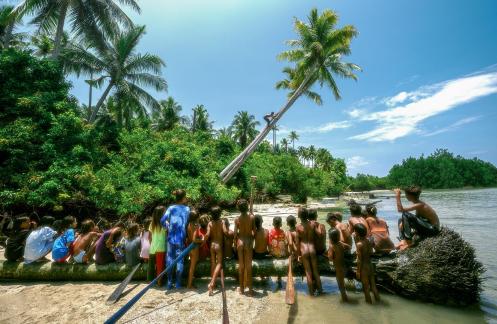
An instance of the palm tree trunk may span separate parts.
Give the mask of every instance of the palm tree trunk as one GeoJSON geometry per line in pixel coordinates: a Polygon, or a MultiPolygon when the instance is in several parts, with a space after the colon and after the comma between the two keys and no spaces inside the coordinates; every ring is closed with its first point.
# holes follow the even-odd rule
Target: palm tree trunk
{"type": "Polygon", "coordinates": [[[89,122],[92,123],[94,122],[97,116],[97,114],[99,110],[109,93],[114,84],[114,82],[112,81],[110,81],[107,87],[99,100],[96,105],[94,109],[91,114],[89,122]]]}
{"type": "Polygon", "coordinates": [[[282,117],[300,96],[304,91],[307,87],[316,70],[315,68],[311,68],[311,73],[309,73],[299,87],[286,103],[274,117],[271,121],[247,147],[227,166],[221,171],[220,176],[223,183],[227,182],[241,166],[245,161],[253,152],[257,147],[264,139],[270,131],[278,122],[282,117]]]}
{"type": "Polygon", "coordinates": [[[11,22],[6,26],[3,40],[3,48],[5,49],[9,48],[10,43],[10,39],[11,39],[14,27],[15,22],[11,22]]]}
{"type": "Polygon", "coordinates": [[[54,42],[54,49],[52,54],[52,58],[56,59],[59,55],[61,50],[61,46],[64,28],[65,20],[67,13],[67,12],[69,5],[69,0],[66,0],[61,6],[59,16],[57,27],[57,29],[54,42]]]}
{"type": "Polygon", "coordinates": [[[88,107],[91,112],[92,102],[92,90],[93,86],[92,85],[93,77],[93,73],[92,71],[90,75],[90,79],[89,86],[90,84],[89,93],[89,100],[88,107]]]}
{"type": "Polygon", "coordinates": [[[276,132],[274,126],[272,130],[273,134],[273,153],[277,152],[276,151],[276,132]]]}

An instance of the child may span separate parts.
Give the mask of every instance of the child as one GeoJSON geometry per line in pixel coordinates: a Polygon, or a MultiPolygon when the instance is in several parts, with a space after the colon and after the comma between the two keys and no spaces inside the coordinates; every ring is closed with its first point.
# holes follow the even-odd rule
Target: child
{"type": "Polygon", "coordinates": [[[351,204],[349,208],[351,216],[349,219],[348,224],[352,235],[354,235],[354,226],[357,224],[361,224],[365,227],[367,231],[367,235],[369,235],[369,230],[367,222],[362,216],[362,210],[360,205],[356,204],[351,204]]]}
{"type": "Polygon", "coordinates": [[[384,220],[377,217],[377,209],[375,205],[370,204],[366,206],[366,211],[368,215],[366,220],[370,229],[370,234],[373,240],[375,253],[383,254],[387,254],[394,249],[394,245],[389,236],[389,231],[388,226],[384,220]]]}
{"type": "Polygon", "coordinates": [[[324,255],[326,251],[326,230],[325,225],[318,222],[317,219],[318,216],[317,209],[310,209],[309,212],[309,220],[314,223],[315,228],[316,232],[316,239],[315,243],[316,253],[318,255],[324,255]]]}
{"type": "Polygon", "coordinates": [[[302,262],[306,273],[307,282],[309,293],[312,297],[315,293],[322,294],[322,287],[317,264],[317,258],[314,243],[316,239],[315,236],[315,228],[313,223],[309,221],[308,210],[304,208],[299,208],[298,215],[302,222],[297,226],[296,231],[297,250],[298,262],[302,262]]]}
{"type": "Polygon", "coordinates": [[[336,229],[339,234],[339,239],[342,244],[344,248],[344,263],[346,267],[346,271],[345,272],[348,278],[352,280],[354,276],[353,272],[350,271],[351,267],[353,263],[353,256],[351,252],[352,242],[352,236],[350,232],[348,223],[342,223],[342,214],[339,212],[335,212],[333,213],[328,213],[327,218],[327,222],[331,227],[331,229],[336,229]]]}
{"type": "MultiPolygon", "coordinates": [[[[185,247],[186,237],[186,228],[189,219],[190,209],[186,204],[187,202],[186,193],[183,189],[179,189],[172,192],[176,199],[176,204],[169,206],[163,217],[161,219],[161,223],[163,227],[167,228],[168,233],[167,242],[167,265],[169,266],[183,251],[185,247]]],[[[172,267],[168,273],[168,289],[172,289],[173,275],[173,269],[176,268],[176,289],[181,288],[181,281],[184,265],[184,259],[181,259],[172,267]]]]}
{"type": "Polygon", "coordinates": [[[55,262],[60,263],[65,263],[68,258],[72,255],[72,244],[75,240],[75,234],[74,230],[77,226],[77,220],[72,216],[66,216],[63,220],[63,224],[64,232],[62,235],[55,239],[53,246],[52,253],[52,258],[55,262]]]}
{"type": "Polygon", "coordinates": [[[224,246],[223,255],[225,259],[233,259],[234,257],[233,245],[234,239],[234,234],[233,230],[230,230],[230,224],[228,218],[223,218],[223,220],[226,230],[227,228],[227,233],[224,238],[224,246]]]}
{"type": "Polygon", "coordinates": [[[43,216],[40,221],[40,226],[31,232],[27,238],[25,247],[24,252],[24,262],[28,264],[44,258],[52,249],[54,241],[58,233],[51,228],[54,222],[54,218],[50,216],[43,216]]]}
{"type": "MultiPolygon", "coordinates": [[[[160,221],[163,214],[165,210],[165,206],[157,206],[154,210],[152,216],[152,220],[149,228],[150,234],[151,232],[150,238],[149,261],[147,272],[147,280],[150,282],[157,276],[165,269],[165,262],[166,244],[167,232],[162,226],[160,221]]],[[[163,281],[161,277],[157,282],[158,286],[162,286],[163,281]]]]}
{"type": "Polygon", "coordinates": [[[328,256],[330,261],[332,261],[335,268],[336,277],[338,285],[340,290],[341,296],[343,302],[347,302],[348,298],[345,289],[345,284],[344,280],[346,272],[345,255],[346,251],[350,251],[351,247],[348,245],[340,241],[340,233],[338,229],[333,228],[329,230],[329,234],[330,246],[328,252],[328,256]]]}
{"type": "Polygon", "coordinates": [[[281,217],[278,216],[273,218],[273,229],[270,230],[268,239],[269,245],[269,251],[272,256],[276,258],[284,258],[288,256],[287,238],[284,231],[281,229],[282,221],[281,217]]]}
{"type": "Polygon", "coordinates": [[[234,239],[236,243],[239,269],[239,281],[240,285],[236,290],[243,295],[245,287],[249,287],[249,295],[253,296],[252,281],[252,263],[253,241],[255,229],[253,214],[248,215],[248,202],[244,199],[240,199],[237,204],[237,206],[241,214],[235,219],[234,232],[234,239]]]}
{"type": "Polygon", "coordinates": [[[262,227],[263,220],[260,215],[256,215],[255,218],[255,241],[253,257],[255,259],[262,259],[266,258],[268,251],[268,240],[269,234],[268,230],[262,227]]]}
{"type": "Polygon", "coordinates": [[[140,263],[140,256],[139,256],[141,248],[141,242],[139,234],[138,236],[139,229],[139,225],[135,223],[129,223],[127,231],[127,237],[124,242],[125,258],[126,263],[128,267],[133,267],[140,263]]]}
{"type": "Polygon", "coordinates": [[[220,218],[222,212],[220,208],[216,206],[211,209],[211,214],[212,220],[209,222],[207,232],[204,239],[207,242],[210,238],[211,268],[212,277],[208,286],[209,296],[213,296],[213,290],[217,277],[221,270],[223,258],[223,246],[224,236],[227,232],[224,223],[220,218]]]}
{"type": "Polygon", "coordinates": [[[414,237],[414,231],[420,240],[424,238],[434,236],[438,234],[440,230],[440,224],[438,216],[432,207],[419,199],[421,192],[421,188],[416,186],[411,186],[405,189],[405,194],[408,201],[412,202],[411,206],[404,208],[401,202],[401,190],[397,188],[394,191],[396,195],[397,207],[398,211],[402,213],[402,217],[398,220],[399,232],[399,238],[401,241],[398,248],[402,250],[412,245],[412,241],[414,237]],[[411,211],[416,211],[414,216],[411,211]]]}
{"type": "Polygon", "coordinates": [[[362,282],[363,289],[365,296],[366,302],[371,304],[372,302],[370,294],[371,290],[377,303],[380,299],[375,282],[375,275],[374,268],[371,262],[372,246],[370,242],[367,238],[367,231],[366,227],[362,224],[359,223],[355,225],[354,231],[356,234],[355,240],[356,244],[357,258],[357,270],[356,275],[358,280],[362,282]]]}
{"type": "MultiPolygon", "coordinates": [[[[200,235],[199,229],[200,227],[199,220],[199,216],[196,210],[192,210],[190,213],[189,223],[187,229],[187,244],[194,242],[198,244],[207,244],[203,240],[204,235],[200,235]]],[[[187,288],[190,289],[197,288],[193,284],[193,280],[194,274],[196,267],[196,265],[199,259],[199,252],[200,248],[196,246],[190,253],[190,266],[187,285],[187,288]]]]}
{"type": "Polygon", "coordinates": [[[286,222],[289,229],[286,233],[288,245],[288,250],[289,254],[293,256],[297,255],[296,234],[296,220],[295,216],[291,215],[287,217],[286,222]]]}
{"type": "Polygon", "coordinates": [[[95,249],[95,263],[98,265],[103,265],[115,262],[115,256],[113,250],[115,244],[119,242],[122,236],[124,227],[123,223],[119,221],[111,228],[103,233],[97,241],[95,249]]]}
{"type": "Polygon", "coordinates": [[[149,258],[150,240],[150,236],[151,234],[149,230],[151,219],[152,218],[148,217],[144,220],[144,225],[141,232],[140,237],[140,244],[141,248],[140,253],[140,257],[143,261],[144,263],[148,263],[149,258]]]}
{"type": "Polygon", "coordinates": [[[5,257],[8,261],[12,261],[13,262],[22,260],[24,250],[25,248],[26,240],[30,233],[30,218],[24,215],[21,215],[14,219],[13,226],[13,230],[10,234],[6,242],[5,257]]]}
{"type": "Polygon", "coordinates": [[[87,263],[92,260],[95,252],[96,246],[97,241],[101,234],[97,233],[95,223],[91,220],[86,220],[82,223],[80,235],[74,242],[73,258],[76,263],[87,263]]]}

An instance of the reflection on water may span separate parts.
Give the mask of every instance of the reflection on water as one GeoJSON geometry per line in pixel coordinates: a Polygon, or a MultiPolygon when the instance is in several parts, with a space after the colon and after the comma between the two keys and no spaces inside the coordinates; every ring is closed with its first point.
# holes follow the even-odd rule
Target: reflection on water
{"type": "MultiPolygon", "coordinates": [[[[275,304],[281,306],[272,307],[273,311],[261,318],[261,322],[268,322],[279,323],[286,321],[300,323],[328,323],[333,322],[362,323],[366,322],[379,323],[466,323],[497,322],[497,249],[495,245],[497,233],[497,189],[483,189],[481,190],[455,190],[431,191],[422,193],[422,199],[432,205],[439,215],[442,225],[448,226],[460,233],[475,248],[478,258],[484,265],[487,270],[484,275],[485,280],[483,286],[482,299],[480,305],[468,308],[454,308],[417,302],[395,296],[382,294],[383,301],[380,305],[372,306],[365,304],[363,295],[359,293],[349,292],[352,300],[351,304],[344,304],[339,301],[339,292],[334,278],[323,278],[325,290],[328,294],[322,297],[314,298],[307,296],[305,283],[300,278],[295,282],[298,290],[298,305],[292,309],[284,304],[284,293],[275,294],[272,299],[275,304]]],[[[395,199],[384,199],[378,205],[378,215],[386,220],[389,225],[392,239],[397,243],[398,230],[397,225],[398,214],[396,208],[395,199]]],[[[326,213],[322,213],[319,218],[324,219],[326,213]]],[[[344,219],[348,218],[348,214],[345,210],[344,219]]]]}

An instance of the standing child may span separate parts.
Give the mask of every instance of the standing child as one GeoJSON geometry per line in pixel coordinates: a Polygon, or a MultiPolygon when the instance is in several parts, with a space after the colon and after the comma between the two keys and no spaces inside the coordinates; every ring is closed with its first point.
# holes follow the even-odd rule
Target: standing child
{"type": "Polygon", "coordinates": [[[288,225],[289,229],[286,233],[288,245],[288,252],[293,256],[297,255],[296,234],[296,220],[295,216],[291,215],[289,215],[286,219],[287,227],[288,225]]]}
{"type": "Polygon", "coordinates": [[[125,239],[124,245],[125,255],[125,259],[127,266],[132,267],[140,263],[140,256],[139,256],[141,248],[141,242],[139,234],[139,225],[135,223],[129,223],[127,231],[127,236],[125,239]]]}
{"type": "MultiPolygon", "coordinates": [[[[183,189],[179,189],[172,192],[176,199],[176,204],[169,206],[163,217],[161,219],[161,223],[163,227],[167,228],[168,233],[167,244],[167,266],[172,265],[172,262],[182,253],[185,248],[186,236],[186,228],[189,219],[190,209],[186,204],[187,202],[186,193],[183,189]]],[[[184,259],[181,259],[172,267],[168,273],[168,289],[172,289],[173,275],[173,269],[176,268],[176,287],[177,289],[181,288],[181,281],[184,265],[184,259]]]]}
{"type": "MultiPolygon", "coordinates": [[[[150,234],[151,232],[150,238],[149,261],[147,275],[147,280],[151,281],[157,276],[164,270],[165,262],[166,244],[167,232],[162,226],[160,222],[162,215],[165,210],[165,206],[157,206],[154,210],[152,216],[152,220],[149,228],[150,234]]],[[[163,281],[161,277],[157,282],[158,286],[162,286],[163,281]]]]}
{"type": "Polygon", "coordinates": [[[227,233],[224,223],[220,218],[222,212],[220,208],[216,206],[211,209],[211,214],[212,220],[209,222],[207,232],[204,239],[206,241],[210,239],[211,267],[212,278],[208,286],[209,296],[213,296],[213,290],[217,277],[221,271],[223,259],[223,247],[224,237],[227,233]]]}
{"type": "MultiPolygon", "coordinates": [[[[196,210],[191,210],[188,224],[187,229],[187,244],[192,244],[190,243],[194,242],[198,244],[203,244],[203,236],[200,236],[198,230],[200,226],[199,221],[199,216],[196,210]]],[[[195,247],[190,253],[190,266],[187,285],[187,288],[190,289],[197,288],[193,284],[193,280],[194,274],[196,267],[196,265],[199,259],[199,247],[195,247]]]]}
{"type": "Polygon", "coordinates": [[[24,252],[24,262],[27,264],[34,262],[43,258],[51,251],[57,232],[52,229],[54,218],[50,216],[43,216],[40,222],[40,226],[31,232],[27,238],[25,247],[24,252]]]}
{"type": "Polygon", "coordinates": [[[8,261],[12,261],[13,262],[22,260],[27,238],[30,233],[30,221],[29,217],[25,216],[20,216],[15,218],[13,224],[13,230],[10,234],[6,242],[5,257],[8,261]]]}
{"type": "Polygon", "coordinates": [[[373,294],[377,303],[380,299],[379,294],[376,286],[375,279],[375,274],[374,267],[371,262],[372,246],[370,242],[367,238],[367,231],[366,227],[362,224],[356,224],[354,228],[356,235],[355,240],[356,244],[357,258],[357,270],[356,275],[358,280],[361,280],[365,297],[367,303],[372,303],[370,292],[370,290],[373,294]]]}
{"type": "Polygon", "coordinates": [[[74,229],[77,225],[76,219],[72,216],[66,216],[63,220],[64,233],[55,240],[53,246],[52,253],[52,257],[55,262],[60,263],[64,263],[72,254],[72,245],[75,240],[75,233],[74,229]]]}
{"type": "Polygon", "coordinates": [[[151,222],[151,219],[152,218],[148,217],[144,220],[144,224],[140,235],[140,244],[141,248],[140,253],[140,257],[143,261],[144,263],[148,263],[149,259],[150,242],[151,240],[150,236],[151,234],[149,230],[151,222]]]}
{"type": "Polygon", "coordinates": [[[253,242],[255,229],[254,218],[251,214],[248,214],[248,202],[244,199],[240,199],[237,204],[239,210],[241,214],[235,219],[234,234],[235,243],[236,241],[239,269],[239,281],[240,285],[237,290],[242,295],[246,286],[249,288],[249,295],[253,296],[252,279],[252,262],[253,242]]]}
{"type": "Polygon", "coordinates": [[[263,219],[260,215],[255,215],[255,240],[253,258],[256,259],[263,259],[267,257],[268,251],[269,231],[262,227],[263,219]]]}
{"type": "Polygon", "coordinates": [[[353,227],[357,224],[362,224],[366,229],[368,237],[369,235],[369,228],[366,220],[362,216],[362,209],[360,205],[356,204],[351,204],[349,208],[351,216],[349,219],[348,224],[352,235],[354,235],[354,231],[355,227],[353,227]]]}
{"type": "Polygon", "coordinates": [[[317,209],[313,209],[315,208],[309,210],[309,219],[314,225],[316,233],[316,238],[315,242],[316,254],[319,255],[324,255],[326,251],[326,230],[325,225],[318,222],[317,220],[318,214],[317,209]]]}
{"type": "Polygon", "coordinates": [[[286,258],[288,255],[288,249],[287,238],[284,231],[281,229],[282,225],[282,218],[278,216],[273,218],[273,229],[270,230],[268,238],[270,255],[276,258],[286,258]]]}
{"type": "Polygon", "coordinates": [[[306,274],[307,282],[309,293],[312,297],[315,293],[320,294],[322,293],[322,287],[320,277],[318,270],[316,251],[314,246],[316,231],[313,223],[309,221],[308,211],[304,208],[300,208],[298,214],[298,215],[301,220],[301,224],[298,225],[296,229],[297,235],[296,234],[297,245],[298,261],[303,263],[306,274]]]}
{"type": "Polygon", "coordinates": [[[80,233],[78,237],[74,242],[73,258],[76,263],[87,263],[92,260],[96,249],[96,244],[101,234],[95,231],[97,230],[94,222],[91,220],[85,220],[82,224],[80,233]]]}
{"type": "Polygon", "coordinates": [[[233,259],[234,257],[233,245],[234,239],[234,234],[233,230],[230,230],[230,224],[228,218],[223,218],[223,220],[226,230],[227,228],[227,233],[224,238],[224,248],[223,255],[225,259],[233,259]]]}
{"type": "Polygon", "coordinates": [[[350,251],[351,247],[348,245],[340,241],[340,233],[337,229],[333,228],[328,231],[329,235],[330,245],[328,252],[328,256],[330,261],[332,261],[335,268],[336,278],[340,291],[343,303],[348,301],[347,295],[345,289],[345,281],[344,281],[347,269],[345,262],[345,255],[346,251],[350,251]]]}

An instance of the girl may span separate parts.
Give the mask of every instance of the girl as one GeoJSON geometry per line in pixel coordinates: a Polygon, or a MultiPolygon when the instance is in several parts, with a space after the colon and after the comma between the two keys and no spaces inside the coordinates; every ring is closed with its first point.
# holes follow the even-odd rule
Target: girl
{"type": "MultiPolygon", "coordinates": [[[[193,242],[201,243],[201,239],[196,237],[196,232],[199,226],[198,219],[198,214],[195,210],[191,210],[190,217],[187,229],[187,245],[193,242]]],[[[193,279],[194,273],[199,256],[199,248],[197,247],[190,252],[190,266],[188,278],[187,289],[197,288],[193,284],[193,279]]]]}
{"type": "Polygon", "coordinates": [[[151,222],[151,218],[149,217],[144,220],[144,225],[142,231],[140,235],[141,246],[140,257],[145,263],[148,263],[149,257],[150,241],[150,237],[151,233],[150,233],[149,229],[151,222]]]}
{"type": "Polygon", "coordinates": [[[365,209],[368,215],[366,219],[368,226],[370,230],[370,237],[371,237],[375,253],[382,254],[387,254],[391,252],[394,248],[394,244],[389,237],[389,231],[387,223],[382,219],[377,217],[377,209],[375,205],[369,204],[365,209]]]}
{"type": "MultiPolygon", "coordinates": [[[[166,249],[166,244],[167,232],[162,226],[160,221],[161,217],[164,212],[165,208],[164,206],[159,206],[154,209],[152,216],[152,220],[149,229],[150,233],[149,266],[148,268],[147,279],[150,282],[164,270],[164,264],[166,249]]],[[[158,286],[162,286],[162,278],[157,281],[158,286]]]]}

